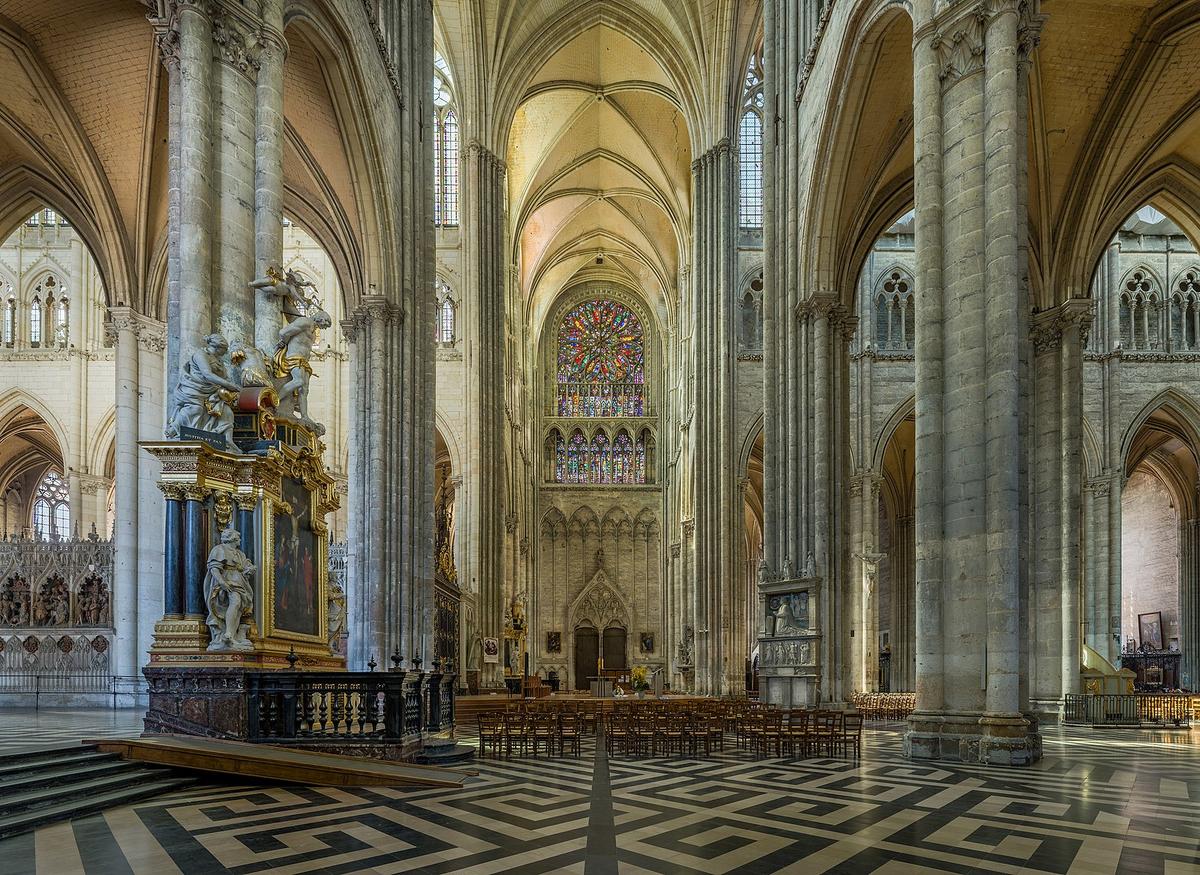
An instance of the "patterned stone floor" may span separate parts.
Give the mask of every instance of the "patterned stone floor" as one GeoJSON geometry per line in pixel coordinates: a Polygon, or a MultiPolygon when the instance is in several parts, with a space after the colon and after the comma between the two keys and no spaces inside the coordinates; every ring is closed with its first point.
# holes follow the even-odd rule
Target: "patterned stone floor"
{"type": "Polygon", "coordinates": [[[733,747],[709,760],[608,758],[589,743],[580,759],[480,761],[478,776],[458,791],[260,786],[207,786],[0,842],[0,873],[153,873],[531,873],[886,873],[928,872],[1069,873],[1200,873],[1200,732],[1050,730],[1045,739],[1046,758],[1034,768],[1019,770],[918,765],[902,759],[897,726],[869,729],[862,759],[754,759],[733,747]]]}

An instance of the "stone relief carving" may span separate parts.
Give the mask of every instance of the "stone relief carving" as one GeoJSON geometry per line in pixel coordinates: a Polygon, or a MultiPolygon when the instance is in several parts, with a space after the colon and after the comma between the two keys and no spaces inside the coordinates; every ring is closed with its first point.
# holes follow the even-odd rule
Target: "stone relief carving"
{"type": "Polygon", "coordinates": [[[104,580],[98,576],[92,575],[85,579],[79,590],[76,601],[76,624],[82,626],[105,626],[111,624],[111,607],[109,590],[104,580]]]}
{"type": "Polygon", "coordinates": [[[66,626],[70,621],[70,598],[67,582],[61,577],[56,575],[50,577],[41,583],[32,603],[32,620],[34,626],[66,626]]]}
{"type": "Polygon", "coordinates": [[[253,590],[249,579],[255,570],[255,566],[240,549],[241,538],[236,530],[226,529],[221,535],[221,542],[210,551],[207,562],[208,572],[205,581],[205,595],[209,613],[206,622],[210,630],[211,640],[207,650],[213,651],[234,650],[253,650],[253,645],[247,637],[250,619],[253,611],[253,590]]]}
{"type": "Polygon", "coordinates": [[[693,626],[689,624],[683,627],[683,635],[678,647],[677,664],[679,668],[691,668],[694,664],[694,648],[695,634],[693,626]]]}
{"type": "Polygon", "coordinates": [[[76,625],[111,627],[111,593],[108,582],[112,576],[112,545],[94,534],[85,538],[76,538],[55,542],[44,542],[20,538],[0,540],[0,626],[25,627],[38,626],[47,627],[76,625]]]}

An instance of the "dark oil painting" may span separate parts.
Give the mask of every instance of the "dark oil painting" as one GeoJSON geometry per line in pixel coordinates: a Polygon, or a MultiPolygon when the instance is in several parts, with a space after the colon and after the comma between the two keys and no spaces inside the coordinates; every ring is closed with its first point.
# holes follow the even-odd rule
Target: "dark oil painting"
{"type": "Polygon", "coordinates": [[[318,605],[318,564],[320,559],[317,538],[312,529],[311,498],[301,481],[291,478],[283,480],[283,500],[292,506],[293,514],[276,514],[273,546],[275,566],[274,623],[276,629],[288,632],[317,635],[319,618],[318,605]]]}

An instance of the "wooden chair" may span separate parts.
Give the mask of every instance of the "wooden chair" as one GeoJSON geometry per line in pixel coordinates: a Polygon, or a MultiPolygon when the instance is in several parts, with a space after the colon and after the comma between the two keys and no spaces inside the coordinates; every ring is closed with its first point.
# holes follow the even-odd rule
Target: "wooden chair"
{"type": "Polygon", "coordinates": [[[530,719],[531,727],[532,756],[537,757],[539,746],[544,745],[548,756],[553,756],[555,744],[557,740],[557,719],[554,715],[547,713],[540,713],[530,719]]]}
{"type": "Polygon", "coordinates": [[[793,756],[798,755],[806,759],[809,753],[809,712],[805,709],[791,709],[788,713],[788,720],[785,730],[784,740],[793,756]]]}
{"type": "Polygon", "coordinates": [[[574,713],[564,713],[559,720],[558,733],[558,742],[560,754],[564,756],[568,744],[574,757],[579,757],[581,753],[581,737],[582,733],[581,722],[578,715],[574,713]]]}
{"type": "Polygon", "coordinates": [[[815,711],[811,716],[812,724],[812,746],[819,749],[824,749],[826,756],[833,757],[833,749],[838,722],[838,714],[833,711],[815,711]]]}
{"type": "Polygon", "coordinates": [[[782,711],[775,709],[764,712],[762,726],[762,733],[759,740],[764,757],[769,749],[773,744],[776,757],[782,757],[783,734],[782,711]]]}
{"type": "Polygon", "coordinates": [[[519,712],[511,712],[505,714],[504,725],[505,756],[511,758],[514,746],[519,746],[521,756],[526,756],[530,737],[530,730],[528,721],[524,714],[519,712]]]}
{"type": "Polygon", "coordinates": [[[841,745],[846,754],[850,755],[850,748],[853,748],[853,755],[856,760],[861,756],[861,746],[863,722],[863,717],[859,714],[844,714],[842,728],[842,740],[841,745]]]}
{"type": "Polygon", "coordinates": [[[480,743],[480,751],[485,757],[489,746],[492,750],[493,755],[496,759],[500,758],[501,743],[504,737],[503,715],[497,712],[484,712],[479,714],[478,720],[480,743]]]}
{"type": "Polygon", "coordinates": [[[724,752],[725,744],[725,730],[726,724],[724,714],[720,711],[713,711],[699,719],[698,730],[703,732],[706,755],[711,755],[714,745],[724,752]]]}
{"type": "Polygon", "coordinates": [[[608,716],[605,726],[605,739],[606,751],[610,756],[618,752],[627,754],[630,750],[631,741],[630,718],[627,714],[614,712],[608,716]]]}
{"type": "Polygon", "coordinates": [[[650,713],[642,711],[633,713],[630,719],[631,725],[631,737],[634,753],[639,756],[654,755],[657,735],[657,729],[655,717],[650,713]]]}

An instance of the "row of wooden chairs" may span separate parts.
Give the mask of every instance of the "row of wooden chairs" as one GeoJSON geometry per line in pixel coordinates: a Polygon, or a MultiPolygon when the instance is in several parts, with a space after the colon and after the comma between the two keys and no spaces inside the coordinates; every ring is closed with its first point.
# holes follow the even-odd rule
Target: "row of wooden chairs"
{"type": "Polygon", "coordinates": [[[773,747],[776,757],[782,756],[785,750],[791,755],[808,757],[818,752],[831,757],[839,754],[861,756],[863,719],[861,715],[822,710],[793,709],[789,710],[764,709],[738,723],[736,734],[739,747],[746,747],[758,756],[766,756],[773,747]]]}
{"type": "Polygon", "coordinates": [[[578,714],[549,712],[531,713],[515,712],[484,712],[479,715],[478,722],[481,756],[487,756],[489,752],[496,758],[512,756],[515,750],[521,757],[530,754],[537,758],[540,749],[548,756],[565,756],[568,749],[575,758],[581,756],[581,740],[583,733],[583,724],[578,714]]]}
{"type": "Polygon", "coordinates": [[[866,720],[877,720],[894,721],[905,720],[916,708],[916,694],[912,692],[897,692],[895,693],[856,693],[851,696],[851,704],[866,720]]]}
{"type": "Polygon", "coordinates": [[[673,754],[699,756],[702,750],[705,756],[711,756],[714,749],[724,750],[725,736],[724,721],[720,715],[683,711],[640,709],[633,710],[619,709],[607,716],[604,727],[606,753],[633,756],[669,756],[673,754]]]}

